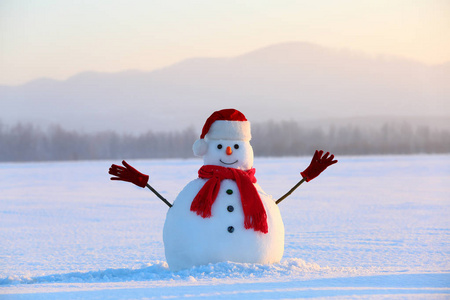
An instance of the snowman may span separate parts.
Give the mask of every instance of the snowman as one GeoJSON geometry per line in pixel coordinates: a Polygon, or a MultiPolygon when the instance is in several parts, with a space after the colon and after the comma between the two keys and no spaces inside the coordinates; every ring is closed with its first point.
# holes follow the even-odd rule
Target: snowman
{"type": "Polygon", "coordinates": [[[224,109],[213,113],[205,122],[200,138],[193,145],[194,154],[203,158],[203,165],[198,172],[198,178],[188,183],[171,204],[148,184],[149,176],[141,173],[123,161],[124,167],[115,165],[110,166],[109,174],[116,176],[110,179],[131,182],[141,187],[147,187],[169,206],[163,230],[163,237],[166,259],[170,269],[174,271],[190,268],[195,266],[228,261],[243,263],[269,264],[279,262],[283,256],[284,246],[284,225],[277,205],[302,183],[313,179],[329,166],[337,162],[329,152],[322,156],[323,151],[316,151],[309,167],[301,173],[303,179],[287,193],[276,201],[269,195],[265,193],[257,183],[253,166],[253,150],[250,144],[251,136],[250,123],[242,113],[234,109],[224,109]]]}

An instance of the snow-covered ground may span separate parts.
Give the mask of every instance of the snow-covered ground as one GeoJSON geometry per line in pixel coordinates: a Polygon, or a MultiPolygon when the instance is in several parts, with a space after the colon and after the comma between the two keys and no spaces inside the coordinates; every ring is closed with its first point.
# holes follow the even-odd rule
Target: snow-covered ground
{"type": "MultiPolygon", "coordinates": [[[[280,205],[286,231],[285,253],[281,263],[272,265],[241,264],[228,262],[198,267],[174,273],[167,269],[161,233],[168,207],[150,192],[127,183],[110,181],[107,172],[112,161],[25,163],[0,163],[0,299],[143,299],[166,298],[259,299],[312,297],[450,299],[450,155],[420,156],[338,157],[339,163],[326,170],[321,176],[303,185],[280,205]]],[[[156,160],[128,161],[136,168],[150,175],[150,183],[171,202],[187,182],[195,178],[202,160],[187,160],[156,160]]],[[[296,158],[255,158],[256,176],[261,187],[276,198],[282,195],[300,179],[299,173],[309,164],[310,157],[296,158]]]]}

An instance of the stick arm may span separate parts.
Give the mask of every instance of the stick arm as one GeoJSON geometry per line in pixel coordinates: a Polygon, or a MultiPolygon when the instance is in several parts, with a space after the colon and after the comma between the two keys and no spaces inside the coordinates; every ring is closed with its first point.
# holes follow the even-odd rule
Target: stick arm
{"type": "Polygon", "coordinates": [[[324,150],[316,150],[314,154],[311,162],[307,169],[300,173],[303,178],[290,190],[284,195],[275,202],[277,205],[287,197],[304,182],[308,182],[310,181],[319,175],[329,166],[334,164],[338,162],[337,160],[332,160],[334,159],[334,155],[328,152],[323,155],[324,150]]]}
{"type": "Polygon", "coordinates": [[[285,194],[281,197],[275,202],[277,205],[286,198],[294,192],[303,182],[307,181],[306,177],[305,177],[300,181],[292,188],[285,194]]]}
{"type": "Polygon", "coordinates": [[[149,189],[160,199],[170,208],[173,206],[170,202],[161,195],[151,186],[150,186],[147,182],[146,187],[149,189]]]}
{"type": "Polygon", "coordinates": [[[111,180],[117,180],[129,182],[134,184],[142,188],[148,187],[153,193],[167,205],[170,207],[174,206],[169,202],[151,186],[148,184],[149,176],[140,172],[131,166],[124,160],[122,160],[123,166],[112,164],[109,170],[109,174],[116,177],[111,177],[111,180]]]}

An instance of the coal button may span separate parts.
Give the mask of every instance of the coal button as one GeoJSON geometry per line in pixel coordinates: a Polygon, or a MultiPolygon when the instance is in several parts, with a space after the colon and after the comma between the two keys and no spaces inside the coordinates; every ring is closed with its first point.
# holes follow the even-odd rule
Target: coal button
{"type": "Polygon", "coordinates": [[[227,230],[228,230],[229,233],[233,233],[234,231],[234,227],[233,226],[229,226],[227,230]]]}
{"type": "Polygon", "coordinates": [[[229,212],[233,212],[234,211],[234,207],[230,205],[227,207],[227,209],[229,212]]]}
{"type": "Polygon", "coordinates": [[[230,189],[229,189],[225,192],[229,195],[233,194],[233,191],[230,189]]]}

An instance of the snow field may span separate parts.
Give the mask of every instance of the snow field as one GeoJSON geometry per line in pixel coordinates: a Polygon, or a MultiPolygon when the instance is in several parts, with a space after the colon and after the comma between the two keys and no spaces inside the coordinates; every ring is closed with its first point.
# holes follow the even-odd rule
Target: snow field
{"type": "MultiPolygon", "coordinates": [[[[149,191],[121,182],[110,182],[107,171],[112,161],[53,162],[45,163],[0,163],[0,299],[73,299],[82,298],[115,299],[121,298],[150,299],[164,297],[177,297],[238,299],[247,298],[351,297],[364,298],[376,297],[421,299],[427,297],[444,299],[450,297],[450,245],[449,241],[450,223],[448,216],[450,201],[450,155],[419,156],[338,157],[339,162],[312,181],[303,185],[279,205],[285,226],[285,252],[281,263],[272,265],[225,263],[211,264],[177,272],[170,272],[165,262],[162,233],[167,207],[149,191]]],[[[188,182],[196,177],[201,159],[184,160],[153,160],[129,161],[134,167],[150,175],[150,184],[171,202],[188,182]]],[[[309,164],[310,158],[256,158],[254,164],[259,185],[277,199],[301,179],[299,173],[309,164]]]]}

